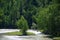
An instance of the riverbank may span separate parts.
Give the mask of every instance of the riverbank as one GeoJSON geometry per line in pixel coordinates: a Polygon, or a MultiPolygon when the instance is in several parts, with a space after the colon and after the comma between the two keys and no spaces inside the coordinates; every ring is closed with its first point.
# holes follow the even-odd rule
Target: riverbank
{"type": "MultiPolygon", "coordinates": [[[[6,35],[10,35],[15,36],[23,36],[22,33],[23,32],[19,32],[18,31],[14,32],[10,32],[4,34],[6,35]]],[[[31,32],[27,32],[27,35],[35,35],[35,34],[31,32]]]]}
{"type": "Polygon", "coordinates": [[[60,40],[60,37],[54,37],[53,40],[60,40]]]}

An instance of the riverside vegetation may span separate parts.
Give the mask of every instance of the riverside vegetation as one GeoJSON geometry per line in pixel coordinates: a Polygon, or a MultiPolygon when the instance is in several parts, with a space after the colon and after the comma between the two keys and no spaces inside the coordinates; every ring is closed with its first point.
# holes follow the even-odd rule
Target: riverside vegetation
{"type": "Polygon", "coordinates": [[[31,28],[34,29],[39,30],[43,30],[43,33],[51,35],[54,37],[57,36],[55,37],[60,36],[60,0],[0,0],[0,28],[10,28],[8,29],[14,28],[12,29],[18,28],[16,29],[21,29],[22,35],[27,35],[26,30],[31,29],[31,28]]]}

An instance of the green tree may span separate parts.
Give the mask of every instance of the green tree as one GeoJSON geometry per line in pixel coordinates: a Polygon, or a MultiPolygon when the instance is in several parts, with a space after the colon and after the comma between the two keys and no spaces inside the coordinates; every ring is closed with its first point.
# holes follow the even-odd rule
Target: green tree
{"type": "Polygon", "coordinates": [[[21,19],[17,21],[17,25],[20,30],[21,28],[21,32],[24,34],[22,35],[27,35],[26,31],[28,30],[28,24],[26,20],[22,15],[21,18],[21,19]]]}
{"type": "Polygon", "coordinates": [[[16,22],[20,17],[20,10],[19,12],[20,8],[20,0],[0,0],[0,9],[2,12],[1,11],[0,16],[2,14],[4,16],[1,16],[3,21],[1,22],[1,26],[3,26],[2,28],[5,28],[3,27],[8,28],[15,28],[16,27],[17,28],[15,24],[16,22]],[[3,24],[4,25],[2,25],[2,24],[3,24]]]}
{"type": "Polygon", "coordinates": [[[53,3],[51,7],[50,8],[51,15],[50,18],[50,22],[51,26],[49,27],[51,27],[50,31],[51,29],[50,33],[54,36],[60,36],[59,29],[60,31],[59,27],[60,29],[60,24],[59,26],[60,20],[59,22],[60,18],[60,7],[59,9],[60,5],[59,0],[53,0],[53,3]]]}
{"type": "Polygon", "coordinates": [[[39,12],[38,11],[35,17],[38,27],[39,30],[43,30],[41,29],[46,30],[48,26],[47,27],[49,18],[49,14],[48,11],[49,13],[49,8],[41,8],[40,7],[39,12]]]}
{"type": "Polygon", "coordinates": [[[44,7],[42,8],[41,6],[37,13],[35,18],[39,29],[43,29],[43,30],[47,32],[45,33],[48,33],[54,36],[59,36],[60,35],[59,30],[60,26],[59,28],[60,24],[59,26],[60,20],[59,22],[60,18],[60,11],[59,13],[60,9],[60,7],[59,9],[60,5],[59,0],[54,0],[51,2],[53,3],[47,6],[48,7],[44,7]]]}

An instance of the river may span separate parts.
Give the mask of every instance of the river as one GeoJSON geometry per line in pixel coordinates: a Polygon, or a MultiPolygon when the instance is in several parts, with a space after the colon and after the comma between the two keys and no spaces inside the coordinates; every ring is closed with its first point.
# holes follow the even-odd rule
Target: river
{"type": "Polygon", "coordinates": [[[38,35],[32,36],[12,36],[4,35],[4,33],[9,32],[20,31],[16,29],[0,29],[0,40],[53,40],[51,38],[45,37],[47,35],[39,34],[37,33],[41,33],[36,31],[30,30],[32,31],[28,30],[31,32],[35,33],[34,32],[38,35]]]}

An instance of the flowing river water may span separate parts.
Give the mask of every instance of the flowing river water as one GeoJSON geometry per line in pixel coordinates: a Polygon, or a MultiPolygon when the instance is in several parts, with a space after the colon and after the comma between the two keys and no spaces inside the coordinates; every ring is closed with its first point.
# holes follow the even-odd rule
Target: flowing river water
{"type": "Polygon", "coordinates": [[[47,36],[42,34],[38,34],[40,32],[38,32],[30,30],[30,32],[34,32],[33,33],[35,32],[37,34],[35,36],[12,36],[4,35],[4,33],[9,32],[20,31],[16,29],[0,29],[0,40],[53,40],[50,38],[44,36],[47,36]]]}

